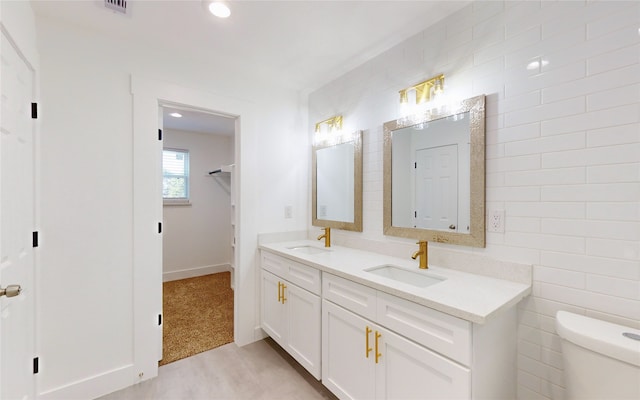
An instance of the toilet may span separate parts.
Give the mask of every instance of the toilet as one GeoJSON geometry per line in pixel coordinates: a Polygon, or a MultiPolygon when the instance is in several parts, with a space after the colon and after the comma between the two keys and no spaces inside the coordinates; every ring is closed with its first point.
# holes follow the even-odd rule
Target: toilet
{"type": "Polygon", "coordinates": [[[564,376],[567,400],[590,399],[604,399],[608,400],[629,399],[640,400],[640,330],[595,319],[563,311],[559,311],[556,316],[556,331],[562,339],[562,352],[564,367],[564,376]]]}

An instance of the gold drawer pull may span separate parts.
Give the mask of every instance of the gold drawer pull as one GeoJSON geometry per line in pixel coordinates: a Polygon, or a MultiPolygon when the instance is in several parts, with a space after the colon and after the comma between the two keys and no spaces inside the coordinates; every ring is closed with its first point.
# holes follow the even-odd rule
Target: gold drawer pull
{"type": "Polygon", "coordinates": [[[278,302],[281,302],[282,296],[281,292],[282,288],[282,283],[280,282],[278,282],[278,302]]]}
{"type": "Polygon", "coordinates": [[[285,290],[287,287],[283,282],[282,287],[282,304],[284,304],[287,299],[286,300],[285,294],[285,290]]]}
{"type": "Polygon", "coordinates": [[[366,340],[366,358],[370,357],[369,356],[369,354],[372,350],[373,349],[368,346],[370,346],[369,339],[369,334],[373,331],[367,325],[365,330],[366,340]]]}
{"type": "Polygon", "coordinates": [[[376,365],[379,361],[379,359],[382,355],[383,354],[379,353],[379,339],[381,336],[381,335],[377,330],[375,334],[376,335],[375,340],[375,351],[376,355],[375,360],[376,365]]]}

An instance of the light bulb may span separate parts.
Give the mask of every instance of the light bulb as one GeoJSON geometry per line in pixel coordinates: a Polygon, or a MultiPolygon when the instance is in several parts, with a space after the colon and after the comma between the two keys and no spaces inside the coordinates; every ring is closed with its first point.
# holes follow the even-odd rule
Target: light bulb
{"type": "Polygon", "coordinates": [[[209,6],[209,11],[215,16],[221,18],[225,18],[229,17],[231,13],[229,7],[224,4],[225,3],[217,2],[212,2],[209,6]]]}
{"type": "Polygon", "coordinates": [[[437,95],[442,94],[443,92],[443,84],[441,79],[437,79],[434,86],[434,94],[437,95]]]}
{"type": "Polygon", "coordinates": [[[402,104],[406,104],[408,103],[408,99],[407,90],[401,90],[400,93],[400,103],[402,104]]]}

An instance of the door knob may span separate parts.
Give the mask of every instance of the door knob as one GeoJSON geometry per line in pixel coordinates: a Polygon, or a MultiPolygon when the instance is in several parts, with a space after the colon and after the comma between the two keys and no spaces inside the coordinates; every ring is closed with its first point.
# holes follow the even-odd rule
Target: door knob
{"type": "Polygon", "coordinates": [[[20,285],[10,285],[5,288],[0,288],[0,297],[4,296],[9,297],[13,297],[17,296],[21,293],[22,289],[20,285]]]}
{"type": "Polygon", "coordinates": [[[452,224],[452,225],[449,226],[449,229],[454,230],[456,229],[456,226],[452,224]]]}

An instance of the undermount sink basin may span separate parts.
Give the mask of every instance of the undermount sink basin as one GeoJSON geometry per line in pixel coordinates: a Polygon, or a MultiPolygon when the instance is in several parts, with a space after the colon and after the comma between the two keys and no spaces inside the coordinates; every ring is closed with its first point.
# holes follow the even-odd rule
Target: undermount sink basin
{"type": "Polygon", "coordinates": [[[329,251],[329,250],[322,248],[312,246],[308,246],[304,245],[306,246],[299,246],[289,247],[288,249],[307,254],[316,254],[325,253],[329,251]]]}
{"type": "Polygon", "coordinates": [[[436,284],[445,280],[445,278],[434,276],[426,272],[418,271],[411,271],[404,268],[392,265],[382,265],[364,270],[369,273],[370,273],[393,280],[419,287],[427,287],[436,284]]]}

